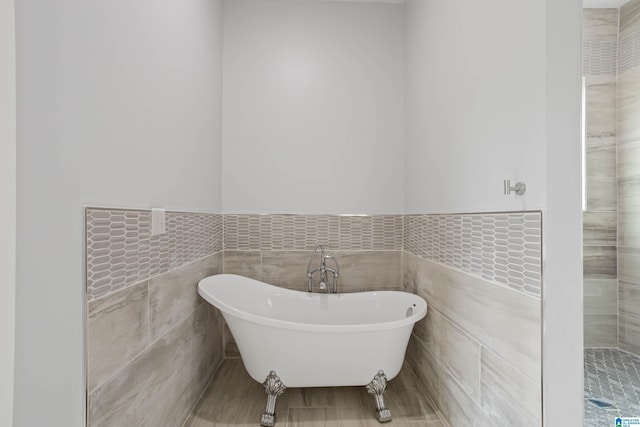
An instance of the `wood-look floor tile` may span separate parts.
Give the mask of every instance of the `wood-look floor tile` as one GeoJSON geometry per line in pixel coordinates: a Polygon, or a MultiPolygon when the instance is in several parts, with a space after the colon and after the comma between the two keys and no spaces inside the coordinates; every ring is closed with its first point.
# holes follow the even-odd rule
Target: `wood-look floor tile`
{"type": "Polygon", "coordinates": [[[288,389],[286,392],[289,398],[289,407],[292,408],[317,407],[332,407],[336,406],[336,400],[333,388],[324,387],[322,388],[302,388],[288,389]]]}
{"type": "MultiPolygon", "coordinates": [[[[276,401],[276,425],[280,427],[376,427],[380,426],[375,417],[375,407],[373,397],[368,394],[365,387],[339,387],[335,388],[297,388],[287,389],[276,401]]],[[[266,403],[266,397],[263,387],[248,376],[240,359],[226,359],[183,427],[254,427],[258,425],[266,403]]],[[[391,425],[397,427],[443,427],[435,411],[417,384],[417,378],[407,364],[398,376],[389,382],[385,398],[394,418],[391,425]]]]}
{"type": "Polygon", "coordinates": [[[339,417],[342,423],[342,427],[376,427],[380,425],[375,418],[375,406],[373,402],[373,398],[369,395],[364,387],[343,387],[336,389],[336,398],[339,417]]]}
{"type": "MultiPolygon", "coordinates": [[[[237,419],[243,407],[242,399],[246,392],[254,382],[245,372],[240,359],[229,359],[224,362],[186,422],[184,427],[215,427],[235,425],[237,419]]],[[[259,387],[258,383],[254,384],[259,387]]]]}
{"type": "Polygon", "coordinates": [[[326,407],[324,408],[290,408],[288,414],[287,427],[341,427],[341,423],[338,414],[337,407],[326,407]]]}

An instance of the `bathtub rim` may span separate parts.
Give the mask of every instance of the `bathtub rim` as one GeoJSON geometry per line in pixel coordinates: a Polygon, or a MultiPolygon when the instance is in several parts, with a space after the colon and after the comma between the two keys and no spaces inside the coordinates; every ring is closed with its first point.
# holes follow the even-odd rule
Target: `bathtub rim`
{"type": "Polygon", "coordinates": [[[295,331],[307,331],[319,333],[334,333],[373,332],[377,331],[395,329],[412,326],[426,316],[428,309],[428,303],[421,296],[405,291],[392,291],[388,290],[333,294],[317,293],[311,293],[279,287],[251,278],[235,274],[216,274],[202,279],[198,283],[198,294],[206,301],[226,314],[251,322],[280,329],[295,331]],[[369,294],[384,295],[402,294],[414,297],[417,302],[422,302],[424,306],[413,306],[418,308],[411,316],[397,320],[373,323],[351,324],[325,324],[294,322],[262,316],[240,310],[216,298],[206,287],[211,278],[223,279],[223,276],[238,278],[256,282],[263,286],[269,287],[278,292],[300,296],[304,295],[313,298],[325,298],[346,297],[369,294]]]}

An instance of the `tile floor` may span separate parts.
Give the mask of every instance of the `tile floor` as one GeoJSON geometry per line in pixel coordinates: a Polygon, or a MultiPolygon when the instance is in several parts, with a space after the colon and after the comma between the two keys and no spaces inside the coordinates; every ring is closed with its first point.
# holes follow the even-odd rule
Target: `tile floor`
{"type": "Polygon", "coordinates": [[[584,352],[585,364],[585,377],[584,384],[585,406],[584,427],[606,427],[614,425],[615,416],[630,417],[640,417],[640,358],[626,352],[613,348],[586,348],[584,352]],[[594,403],[590,399],[598,401],[601,407],[594,403]]]}
{"type": "MultiPolygon", "coordinates": [[[[339,388],[321,388],[287,389],[285,393],[278,398],[276,408],[276,427],[379,427],[380,425],[375,418],[373,398],[369,395],[364,387],[343,387],[339,388]]],[[[246,372],[240,359],[227,359],[223,363],[205,392],[185,423],[183,427],[259,426],[259,421],[266,403],[266,396],[262,385],[252,380],[246,372]]],[[[385,398],[385,403],[392,413],[393,421],[387,425],[391,427],[445,427],[430,402],[423,394],[411,369],[406,365],[398,376],[389,382],[385,398]]]]}

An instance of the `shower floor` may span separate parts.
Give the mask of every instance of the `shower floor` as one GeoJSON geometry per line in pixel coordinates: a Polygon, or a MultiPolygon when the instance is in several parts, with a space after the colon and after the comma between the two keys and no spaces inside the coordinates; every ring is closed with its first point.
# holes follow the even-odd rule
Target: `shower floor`
{"type": "Polygon", "coordinates": [[[584,389],[585,404],[584,427],[603,427],[614,426],[614,417],[640,417],[640,358],[624,351],[613,348],[585,348],[584,353],[585,366],[584,389]]]}
{"type": "MultiPolygon", "coordinates": [[[[287,389],[285,393],[277,399],[276,410],[277,414],[276,427],[381,427],[374,416],[373,398],[367,394],[365,387],[287,389]]],[[[254,427],[259,426],[259,421],[266,404],[266,395],[263,387],[248,376],[240,359],[226,359],[223,363],[184,425],[184,427],[218,427],[239,426],[254,427]]],[[[389,426],[400,427],[444,427],[437,413],[417,384],[417,380],[408,366],[404,366],[398,377],[390,381],[385,395],[386,403],[394,417],[389,426]]]]}

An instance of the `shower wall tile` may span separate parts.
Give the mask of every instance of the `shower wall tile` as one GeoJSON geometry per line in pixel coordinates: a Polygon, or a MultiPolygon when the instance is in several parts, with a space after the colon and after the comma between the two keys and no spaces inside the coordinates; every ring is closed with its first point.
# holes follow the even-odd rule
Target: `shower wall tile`
{"type": "Polygon", "coordinates": [[[619,210],[618,235],[619,242],[618,261],[619,292],[618,301],[618,346],[625,350],[640,355],[640,316],[637,308],[640,301],[638,290],[640,283],[640,185],[640,31],[640,1],[633,0],[620,7],[620,41],[619,54],[620,62],[618,130],[618,206],[619,210]]]}
{"type": "Polygon", "coordinates": [[[616,141],[615,137],[599,138],[588,137],[586,140],[586,165],[587,173],[592,176],[598,176],[615,178],[617,176],[616,171],[617,167],[616,162],[616,141]]]}
{"type": "Polygon", "coordinates": [[[222,269],[222,253],[213,255],[153,278],[148,281],[149,293],[149,323],[151,340],[154,341],[179,322],[183,320],[186,315],[192,312],[204,301],[198,294],[198,282],[205,277],[219,273],[222,269]]]}
{"type": "Polygon", "coordinates": [[[599,176],[590,175],[587,170],[586,184],[587,198],[587,210],[592,211],[608,211],[613,212],[618,209],[617,192],[617,180],[615,177],[599,176]]]}
{"type": "Polygon", "coordinates": [[[91,302],[88,306],[87,337],[87,344],[88,390],[91,392],[145,349],[150,344],[148,314],[148,283],[145,281],[128,288],[91,302]]]}
{"type": "Polygon", "coordinates": [[[636,89],[637,84],[640,77],[640,69],[637,67],[633,67],[622,71],[618,77],[618,103],[622,106],[632,106],[640,103],[640,96],[635,89],[636,89]]]}
{"type": "Polygon", "coordinates": [[[626,212],[622,211],[618,213],[618,241],[620,247],[629,247],[640,248],[640,222],[638,219],[638,212],[626,212]]]}
{"type": "Polygon", "coordinates": [[[541,214],[537,212],[446,215],[405,215],[404,248],[406,252],[462,271],[484,279],[503,284],[519,292],[539,297],[541,288],[541,214]]]}
{"type": "Polygon", "coordinates": [[[586,136],[590,138],[616,138],[617,123],[616,125],[617,117],[617,111],[615,107],[614,108],[594,110],[595,109],[589,109],[585,110],[586,118],[585,128],[586,136]]]}
{"type": "Polygon", "coordinates": [[[617,314],[584,314],[584,347],[617,347],[618,343],[618,318],[617,314]]]}
{"type": "Polygon", "coordinates": [[[584,279],[584,314],[617,314],[618,308],[618,281],[615,279],[584,279]]]}
{"type": "Polygon", "coordinates": [[[620,45],[618,41],[619,9],[583,9],[583,73],[585,85],[586,145],[585,159],[586,191],[586,208],[583,217],[583,252],[584,290],[583,297],[585,318],[593,315],[600,316],[586,321],[595,328],[591,331],[585,324],[584,335],[585,344],[600,346],[609,344],[616,333],[610,329],[616,324],[617,306],[616,256],[617,234],[617,162],[616,158],[618,85],[619,73],[618,65],[620,45]]]}
{"type": "Polygon", "coordinates": [[[616,212],[599,212],[585,211],[583,214],[583,241],[585,246],[616,246],[617,240],[617,217],[616,212]]]}
{"type": "Polygon", "coordinates": [[[584,279],[617,279],[617,252],[615,246],[583,246],[583,261],[584,265],[583,272],[584,279]]]}
{"type": "Polygon", "coordinates": [[[636,176],[618,177],[618,207],[620,212],[626,212],[631,215],[633,211],[636,214],[640,213],[640,175],[636,176]]]}
{"type": "Polygon", "coordinates": [[[617,131],[618,139],[618,143],[638,140],[640,137],[640,103],[636,103],[626,104],[621,101],[618,110],[618,126],[617,131]]]}
{"type": "Polygon", "coordinates": [[[481,406],[483,410],[496,425],[520,426],[538,427],[542,425],[541,420],[542,411],[541,398],[541,388],[539,384],[533,383],[516,370],[506,361],[483,347],[481,362],[481,406]]]}
{"type": "Polygon", "coordinates": [[[640,248],[634,248],[620,247],[618,253],[618,265],[620,270],[618,278],[621,281],[640,285],[640,248]]]}
{"type": "Polygon", "coordinates": [[[624,39],[626,37],[630,34],[640,31],[640,3],[633,1],[629,1],[620,8],[620,39],[624,39]]]}
{"type": "Polygon", "coordinates": [[[381,215],[373,216],[351,215],[243,215],[229,214],[224,216],[224,249],[232,251],[250,251],[254,250],[275,251],[311,251],[318,244],[326,245],[332,250],[384,250],[388,251],[402,250],[403,215],[381,215]]]}
{"type": "Polygon", "coordinates": [[[618,166],[618,176],[626,178],[640,175],[640,139],[634,140],[619,143],[618,146],[619,157],[618,166]]]}
{"type": "Polygon", "coordinates": [[[585,76],[585,86],[586,108],[595,110],[616,108],[617,90],[616,84],[617,80],[616,75],[602,75],[598,76],[585,76]]]}
{"type": "Polygon", "coordinates": [[[640,321],[640,285],[623,281],[619,281],[619,314],[628,318],[634,318],[640,321]]]}
{"type": "Polygon", "coordinates": [[[223,269],[224,273],[231,274],[236,274],[258,280],[262,280],[262,251],[240,251],[224,250],[223,269]]]}
{"type": "Polygon", "coordinates": [[[622,349],[637,355],[640,355],[640,317],[627,316],[620,314],[619,333],[619,347],[622,349]]]}
{"type": "Polygon", "coordinates": [[[616,8],[601,9],[585,8],[583,11],[583,32],[582,36],[584,40],[599,41],[618,41],[618,20],[619,10],[616,8]]]}
{"type": "Polygon", "coordinates": [[[167,233],[155,236],[150,235],[150,211],[142,211],[87,208],[86,213],[86,255],[87,293],[89,301],[192,262],[221,251],[222,247],[222,219],[220,214],[166,212],[167,233]]]}

